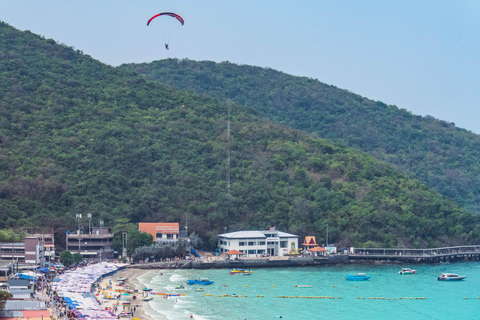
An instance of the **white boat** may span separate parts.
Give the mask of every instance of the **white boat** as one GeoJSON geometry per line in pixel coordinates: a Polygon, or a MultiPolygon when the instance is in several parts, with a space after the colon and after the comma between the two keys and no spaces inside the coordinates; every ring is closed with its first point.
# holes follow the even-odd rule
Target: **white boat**
{"type": "Polygon", "coordinates": [[[119,282],[123,282],[127,280],[129,278],[124,277],[121,277],[117,278],[118,283],[119,282]]]}
{"type": "Polygon", "coordinates": [[[414,274],[415,274],[417,270],[413,270],[409,268],[403,268],[400,272],[399,270],[399,274],[403,275],[414,274]]]}
{"type": "Polygon", "coordinates": [[[452,273],[442,273],[442,276],[440,276],[436,279],[439,281],[457,281],[462,280],[466,278],[466,276],[462,275],[460,275],[452,273]]]}
{"type": "Polygon", "coordinates": [[[142,299],[144,301],[150,301],[154,299],[154,297],[152,296],[148,296],[142,299]]]}

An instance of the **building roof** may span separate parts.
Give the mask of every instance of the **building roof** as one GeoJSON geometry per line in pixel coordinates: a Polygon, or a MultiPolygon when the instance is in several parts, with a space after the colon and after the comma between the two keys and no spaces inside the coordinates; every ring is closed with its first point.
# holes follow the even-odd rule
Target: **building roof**
{"type": "Polygon", "coordinates": [[[28,287],[30,285],[29,281],[25,279],[8,279],[7,282],[10,287],[23,287],[21,286],[28,287]]]}
{"type": "Polygon", "coordinates": [[[306,236],[303,244],[301,245],[308,246],[317,246],[318,244],[316,242],[315,236],[306,236]]]}
{"type": "Polygon", "coordinates": [[[30,320],[50,320],[51,318],[50,312],[47,310],[37,310],[35,311],[0,311],[0,319],[3,320],[17,320],[21,319],[30,320]]]}
{"type": "Polygon", "coordinates": [[[17,300],[6,300],[4,310],[16,311],[31,310],[44,310],[46,309],[44,301],[37,301],[17,300]]]}
{"type": "Polygon", "coordinates": [[[139,231],[148,233],[152,235],[153,239],[154,243],[156,240],[156,236],[157,232],[159,232],[163,234],[179,234],[179,223],[139,223],[139,231]]]}
{"type": "Polygon", "coordinates": [[[267,238],[265,234],[277,234],[279,238],[280,237],[284,238],[288,237],[289,238],[295,237],[298,238],[299,236],[279,231],[236,231],[238,232],[233,232],[229,233],[221,234],[218,236],[232,239],[237,238],[260,238],[264,239],[267,238]]]}
{"type": "Polygon", "coordinates": [[[266,238],[266,236],[260,231],[236,231],[238,232],[233,232],[224,234],[220,234],[219,236],[232,239],[235,238],[266,238]]]}
{"type": "Polygon", "coordinates": [[[319,246],[317,247],[315,247],[308,250],[308,251],[317,252],[327,252],[328,250],[323,248],[319,246]]]}

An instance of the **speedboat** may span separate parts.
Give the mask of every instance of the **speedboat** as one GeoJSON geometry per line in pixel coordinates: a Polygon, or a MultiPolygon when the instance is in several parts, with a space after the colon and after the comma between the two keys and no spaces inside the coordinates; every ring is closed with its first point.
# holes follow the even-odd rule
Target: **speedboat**
{"type": "Polygon", "coordinates": [[[142,299],[144,301],[150,301],[154,299],[154,297],[150,296],[148,296],[142,299]]]}
{"type": "Polygon", "coordinates": [[[466,278],[466,276],[454,274],[455,273],[441,273],[443,274],[436,279],[439,281],[457,281],[462,280],[466,278]]]}
{"type": "Polygon", "coordinates": [[[236,274],[249,275],[253,273],[253,271],[242,269],[234,269],[229,273],[232,275],[236,274]]]}
{"type": "Polygon", "coordinates": [[[204,289],[203,288],[199,288],[194,291],[198,292],[204,292],[204,289]]]}
{"type": "Polygon", "coordinates": [[[186,288],[182,285],[178,286],[176,286],[175,289],[184,289],[186,288]]]}
{"type": "Polygon", "coordinates": [[[310,288],[313,286],[311,285],[295,285],[295,287],[304,288],[310,288]]]}
{"type": "Polygon", "coordinates": [[[417,270],[413,270],[409,268],[403,268],[400,272],[399,270],[399,274],[403,275],[414,274],[415,274],[417,270]]]}
{"type": "Polygon", "coordinates": [[[349,281],[363,281],[368,280],[372,277],[370,276],[368,276],[364,273],[358,273],[354,275],[346,275],[346,280],[349,281]]]}
{"type": "Polygon", "coordinates": [[[116,280],[119,282],[123,282],[127,280],[129,278],[124,277],[120,277],[116,280]]]}
{"type": "Polygon", "coordinates": [[[148,292],[153,290],[150,288],[145,287],[143,290],[143,291],[148,292]]]}
{"type": "Polygon", "coordinates": [[[187,280],[187,283],[190,285],[196,285],[194,284],[203,285],[210,285],[215,282],[210,280],[206,278],[198,278],[200,279],[191,280],[187,280]]]}

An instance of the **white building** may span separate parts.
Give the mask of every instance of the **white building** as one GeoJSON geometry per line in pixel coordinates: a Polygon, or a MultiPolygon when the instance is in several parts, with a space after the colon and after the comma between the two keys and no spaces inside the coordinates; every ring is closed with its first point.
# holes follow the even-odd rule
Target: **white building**
{"type": "Polygon", "coordinates": [[[218,244],[220,254],[224,253],[230,250],[237,250],[242,252],[247,257],[254,257],[263,255],[278,256],[282,256],[298,252],[298,240],[299,236],[279,231],[239,231],[219,235],[218,244]]]}

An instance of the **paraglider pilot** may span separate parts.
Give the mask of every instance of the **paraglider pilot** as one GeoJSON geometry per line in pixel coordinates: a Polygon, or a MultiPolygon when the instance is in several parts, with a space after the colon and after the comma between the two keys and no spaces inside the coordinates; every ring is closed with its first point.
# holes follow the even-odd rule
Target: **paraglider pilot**
{"type": "Polygon", "coordinates": [[[168,43],[165,43],[165,46],[166,50],[169,50],[169,46],[168,43]]]}

